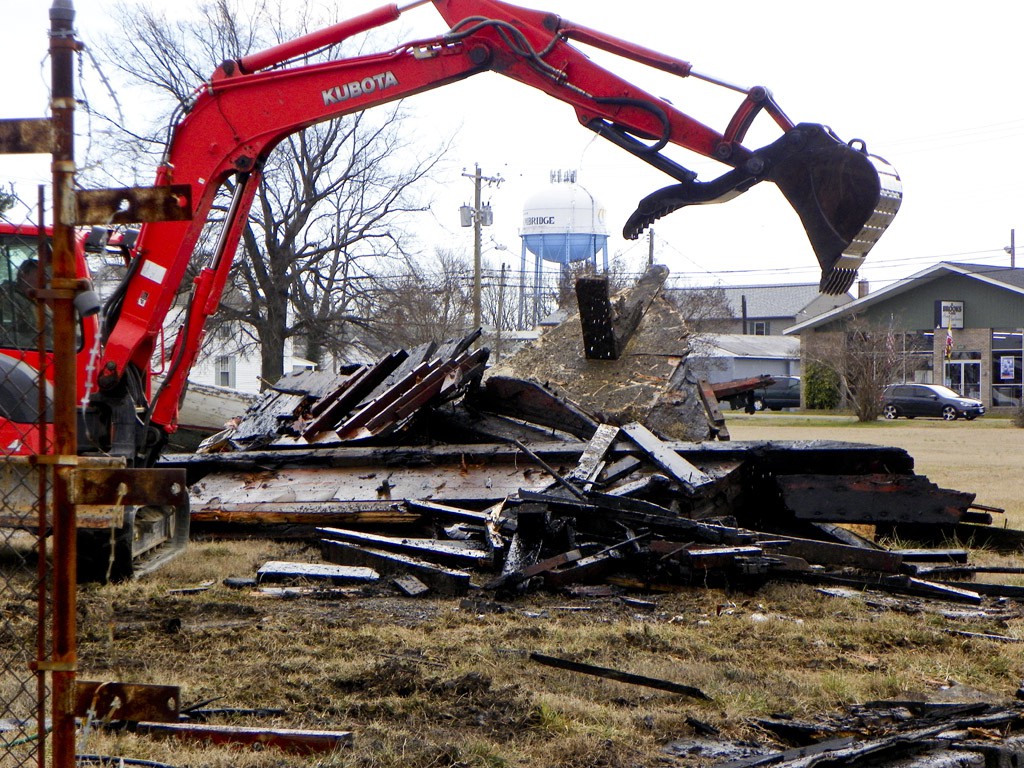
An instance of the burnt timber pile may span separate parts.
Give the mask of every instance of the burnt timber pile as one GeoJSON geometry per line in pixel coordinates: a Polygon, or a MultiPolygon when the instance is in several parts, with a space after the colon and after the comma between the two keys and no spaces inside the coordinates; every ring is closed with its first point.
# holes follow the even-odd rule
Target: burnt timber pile
{"type": "MultiPolygon", "coordinates": [[[[974,494],[940,488],[914,472],[913,459],[902,449],[861,444],[808,441],[735,442],[726,440],[711,387],[687,384],[683,354],[660,380],[671,401],[703,402],[701,423],[708,441],[677,441],[659,430],[666,398],[644,397],[654,407],[601,416],[537,381],[487,372],[488,349],[474,348],[477,335],[396,352],[338,375],[308,371],[283,378],[225,432],[207,441],[200,454],[167,456],[163,464],[188,470],[194,532],[200,536],[304,537],[319,542],[325,565],[280,564],[259,574],[261,579],[385,582],[405,594],[463,594],[480,588],[507,597],[532,589],[630,588],[667,589],[698,585],[753,588],[771,578],[854,586],[977,604],[988,594],[1017,597],[1016,587],[955,581],[974,576],[965,551],[956,549],[891,550],[851,527],[923,542],[1003,540],[1018,546],[1018,534],[991,526],[993,509],[976,506],[974,494]]],[[[621,337],[604,347],[617,354],[628,347],[621,337]]]]}

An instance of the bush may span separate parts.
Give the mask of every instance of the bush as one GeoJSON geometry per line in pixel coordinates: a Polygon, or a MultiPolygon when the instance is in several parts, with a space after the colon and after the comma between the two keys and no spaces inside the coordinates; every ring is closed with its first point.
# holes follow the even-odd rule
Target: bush
{"type": "Polygon", "coordinates": [[[835,370],[821,363],[809,363],[803,379],[806,408],[817,410],[829,410],[834,409],[840,404],[840,381],[839,376],[835,370]]]}

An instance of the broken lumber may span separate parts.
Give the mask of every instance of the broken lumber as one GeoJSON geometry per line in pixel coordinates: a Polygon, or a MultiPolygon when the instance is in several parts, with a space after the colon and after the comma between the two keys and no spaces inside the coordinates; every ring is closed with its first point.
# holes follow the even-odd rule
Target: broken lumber
{"type": "Polygon", "coordinates": [[[383,576],[390,577],[412,575],[438,593],[449,595],[462,595],[469,591],[472,576],[466,571],[443,567],[415,557],[329,539],[322,539],[320,543],[322,556],[330,562],[342,565],[359,565],[372,568],[383,576]]]}
{"type": "Polygon", "coordinates": [[[578,278],[576,282],[577,299],[582,329],[585,355],[588,359],[607,360],[618,360],[636,331],[644,314],[660,292],[669,273],[668,269],[661,265],[652,265],[631,288],[620,293],[613,305],[609,293],[609,280],[607,275],[578,278]]]}

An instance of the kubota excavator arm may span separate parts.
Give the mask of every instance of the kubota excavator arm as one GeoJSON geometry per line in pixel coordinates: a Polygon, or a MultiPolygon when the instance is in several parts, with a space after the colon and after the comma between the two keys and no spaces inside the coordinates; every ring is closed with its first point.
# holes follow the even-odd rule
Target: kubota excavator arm
{"type": "Polygon", "coordinates": [[[689,63],[568,22],[554,15],[493,0],[433,0],[433,5],[451,28],[447,33],[381,53],[312,64],[295,63],[296,59],[397,19],[401,13],[429,0],[418,0],[403,7],[390,5],[262,52],[224,63],[195,95],[189,110],[175,127],[156,184],[191,186],[192,221],[147,223],[140,234],[130,275],[114,318],[108,324],[99,381],[101,390],[116,388],[130,367],[147,373],[157,339],[220,187],[233,178],[235,194],[214,253],[195,281],[186,320],[176,339],[163,389],[154,396],[148,419],[165,434],[176,429],[178,404],[202,341],[204,322],[217,308],[267,154],[285,137],[308,126],[445,85],[484,71],[494,71],[540,90],[572,106],[580,123],[667,174],[675,183],[645,198],[625,226],[624,235],[636,238],[650,222],[682,206],[728,200],[764,179],[776,182],[800,216],[822,267],[822,291],[845,293],[868,250],[895,214],[901,197],[898,177],[886,163],[867,154],[863,146],[845,144],[820,124],[793,124],[763,87],[748,90],[726,130],[719,133],[595,63],[570,43],[574,40],[681,77],[700,77],[689,63]],[[663,152],[671,144],[718,160],[731,168],[718,179],[703,181],[663,152]],[[751,121],[763,110],[783,132],[773,144],[753,151],[742,144],[751,121]]]}

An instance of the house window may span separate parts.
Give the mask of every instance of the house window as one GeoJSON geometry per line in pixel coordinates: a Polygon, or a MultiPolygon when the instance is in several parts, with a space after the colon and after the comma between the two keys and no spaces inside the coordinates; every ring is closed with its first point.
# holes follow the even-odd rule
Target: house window
{"type": "Polygon", "coordinates": [[[226,356],[218,356],[215,361],[215,383],[219,386],[234,388],[236,384],[236,378],[235,357],[228,355],[226,356]]]}
{"type": "Polygon", "coordinates": [[[751,321],[750,326],[749,333],[753,335],[759,335],[764,336],[769,335],[769,325],[768,321],[751,321]]]}

